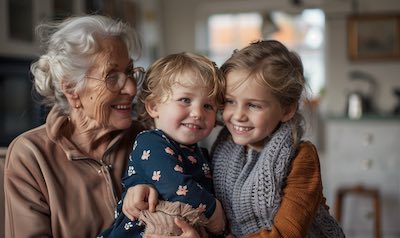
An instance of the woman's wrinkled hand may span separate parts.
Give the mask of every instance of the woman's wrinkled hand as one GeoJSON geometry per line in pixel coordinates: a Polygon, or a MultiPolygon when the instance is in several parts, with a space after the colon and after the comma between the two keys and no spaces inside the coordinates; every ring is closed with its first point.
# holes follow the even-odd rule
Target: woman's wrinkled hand
{"type": "Polygon", "coordinates": [[[154,212],[156,206],[158,202],[158,193],[155,188],[150,185],[144,184],[136,185],[128,189],[123,202],[122,210],[125,215],[131,220],[136,220],[139,216],[141,211],[147,209],[151,212],[154,212]]]}
{"type": "Polygon", "coordinates": [[[181,219],[175,218],[175,222],[177,226],[181,229],[183,233],[181,235],[177,236],[167,236],[152,234],[146,234],[142,237],[147,238],[201,238],[200,236],[193,227],[181,219]]]}

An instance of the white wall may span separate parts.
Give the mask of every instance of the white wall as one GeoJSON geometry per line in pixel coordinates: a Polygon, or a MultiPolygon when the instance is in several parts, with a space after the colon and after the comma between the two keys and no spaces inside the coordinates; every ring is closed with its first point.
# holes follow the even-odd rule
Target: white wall
{"type": "MultiPolygon", "coordinates": [[[[376,78],[378,87],[377,96],[375,102],[378,110],[383,113],[392,111],[397,101],[392,92],[393,87],[400,87],[400,60],[394,61],[366,62],[350,62],[347,57],[346,26],[346,18],[339,13],[328,13],[327,20],[327,50],[326,54],[327,66],[327,91],[326,100],[328,111],[335,114],[343,113],[345,109],[346,92],[353,86],[349,80],[348,73],[353,70],[360,70],[368,73],[376,78]]],[[[380,1],[368,0],[359,1],[359,13],[393,12],[395,11],[400,12],[400,2],[393,0],[384,0],[380,1]]]]}
{"type": "MultiPolygon", "coordinates": [[[[346,16],[351,13],[353,9],[352,0],[302,0],[307,7],[319,7],[326,11],[326,37],[327,41],[326,50],[326,55],[327,69],[326,67],[327,91],[326,96],[324,99],[324,113],[339,115],[344,114],[346,102],[346,94],[352,87],[351,83],[348,76],[349,71],[356,70],[361,70],[371,74],[377,79],[379,91],[375,101],[377,108],[380,112],[386,112],[391,111],[396,103],[396,99],[392,92],[392,87],[400,87],[400,61],[373,62],[367,63],[354,63],[349,61],[347,57],[346,26],[346,16]]],[[[166,1],[161,1],[161,5],[163,14],[162,23],[164,38],[165,54],[173,53],[183,51],[203,51],[201,43],[200,48],[196,48],[196,27],[203,22],[206,16],[213,13],[245,11],[259,11],[284,10],[292,12],[298,11],[301,9],[288,5],[289,1],[266,1],[256,0],[252,1],[230,0],[222,0],[218,1],[208,0],[199,1],[195,0],[170,0],[166,1]]],[[[392,12],[395,11],[400,12],[400,4],[398,0],[358,0],[358,13],[392,12]]],[[[205,37],[205,31],[201,31],[197,37],[205,37]]]]}

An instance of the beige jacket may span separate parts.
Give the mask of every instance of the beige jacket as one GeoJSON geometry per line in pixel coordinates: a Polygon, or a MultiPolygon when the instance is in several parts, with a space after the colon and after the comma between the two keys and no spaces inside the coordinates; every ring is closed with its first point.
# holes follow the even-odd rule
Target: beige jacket
{"type": "Polygon", "coordinates": [[[5,188],[5,225],[6,237],[94,237],[102,230],[111,225],[114,219],[114,212],[116,203],[120,197],[122,189],[120,181],[125,169],[128,155],[131,150],[134,139],[141,129],[137,122],[133,122],[132,126],[129,130],[116,132],[102,159],[103,162],[84,156],[72,142],[62,135],[68,119],[55,108],[49,114],[45,125],[31,130],[19,136],[9,145],[6,158],[4,182],[5,188]]]}

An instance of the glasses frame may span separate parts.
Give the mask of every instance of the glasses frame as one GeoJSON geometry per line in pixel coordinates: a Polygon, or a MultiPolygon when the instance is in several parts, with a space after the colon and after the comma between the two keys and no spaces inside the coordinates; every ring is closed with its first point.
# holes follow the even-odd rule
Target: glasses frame
{"type": "Polygon", "coordinates": [[[112,80],[108,80],[109,74],[101,78],[93,77],[85,75],[85,78],[92,79],[93,79],[104,82],[105,83],[108,90],[115,93],[116,92],[120,91],[124,86],[125,85],[128,78],[133,79],[136,85],[139,85],[142,81],[144,77],[145,73],[145,69],[142,67],[133,67],[133,63],[131,62],[128,66],[128,70],[126,70],[130,72],[123,72],[119,71],[114,73],[118,74],[118,79],[117,83],[113,84],[109,82],[112,80]],[[132,69],[129,68],[132,67],[132,69]]]}

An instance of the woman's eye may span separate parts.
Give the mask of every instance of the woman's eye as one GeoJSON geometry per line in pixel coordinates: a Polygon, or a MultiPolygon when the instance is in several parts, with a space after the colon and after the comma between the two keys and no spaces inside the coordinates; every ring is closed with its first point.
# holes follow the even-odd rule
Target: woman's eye
{"type": "Polygon", "coordinates": [[[117,83],[119,79],[119,74],[117,73],[111,73],[107,75],[106,78],[107,83],[113,85],[117,83]]]}
{"type": "Polygon", "coordinates": [[[128,67],[125,73],[128,77],[132,77],[134,75],[135,71],[133,67],[133,65],[132,65],[128,66],[128,67]]]}

